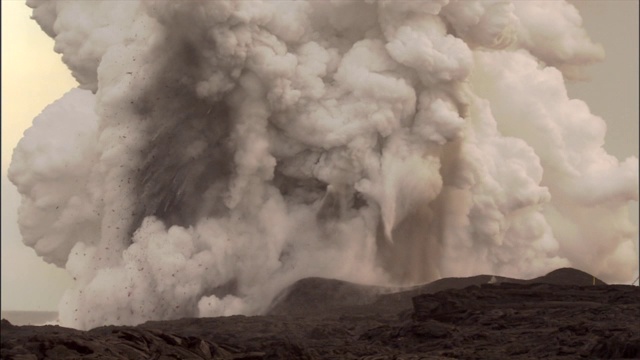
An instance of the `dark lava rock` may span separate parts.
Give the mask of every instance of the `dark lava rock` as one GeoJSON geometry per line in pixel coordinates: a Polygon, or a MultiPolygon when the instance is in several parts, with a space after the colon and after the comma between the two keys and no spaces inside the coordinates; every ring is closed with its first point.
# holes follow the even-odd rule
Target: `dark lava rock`
{"type": "Polygon", "coordinates": [[[147,322],[138,326],[108,326],[82,331],[56,326],[16,326],[2,319],[0,358],[5,359],[452,359],[515,359],[640,358],[640,287],[601,284],[590,275],[574,269],[561,269],[536,279],[521,280],[487,276],[447,279],[393,293],[386,289],[362,286],[334,280],[310,279],[301,280],[284,293],[268,315],[251,317],[239,316],[147,322]]]}
{"type": "Polygon", "coordinates": [[[415,310],[413,315],[416,323],[430,323],[437,321],[456,327],[457,332],[454,337],[463,341],[479,358],[513,358],[515,354],[536,358],[568,358],[583,357],[609,359],[614,358],[640,359],[640,287],[616,285],[579,286],[535,283],[523,284],[506,284],[487,285],[418,296],[413,299],[415,310]]]}

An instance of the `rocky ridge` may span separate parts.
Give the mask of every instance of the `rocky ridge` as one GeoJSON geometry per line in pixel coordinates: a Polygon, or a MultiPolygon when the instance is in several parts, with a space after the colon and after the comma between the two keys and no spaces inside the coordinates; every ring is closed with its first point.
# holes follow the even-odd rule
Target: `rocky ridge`
{"type": "Polygon", "coordinates": [[[524,280],[487,276],[446,279],[408,289],[389,289],[365,286],[334,280],[312,278],[299,281],[282,294],[267,315],[152,321],[136,326],[108,326],[82,331],[56,326],[16,326],[2,320],[1,359],[391,359],[517,359],[640,358],[640,288],[635,286],[607,285],[590,275],[574,269],[560,269],[536,279],[524,280]]]}

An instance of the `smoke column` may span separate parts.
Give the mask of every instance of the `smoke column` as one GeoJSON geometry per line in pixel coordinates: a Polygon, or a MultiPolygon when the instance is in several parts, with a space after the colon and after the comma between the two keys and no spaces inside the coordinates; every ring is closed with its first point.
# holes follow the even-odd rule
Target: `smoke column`
{"type": "Polygon", "coordinates": [[[61,324],[84,329],[106,324],[136,324],[152,319],[261,313],[279,291],[302,277],[320,276],[381,285],[417,284],[443,277],[483,273],[530,278],[560,266],[575,266],[609,281],[625,281],[635,276],[635,226],[629,221],[628,203],[638,200],[638,159],[620,161],[603,151],[605,121],[591,114],[585,102],[568,98],[563,81],[582,77],[581,68],[604,57],[604,50],[587,37],[576,9],[564,1],[121,1],[62,1],[28,0],[34,18],[55,41],[55,49],[81,85],[42,111],[16,148],[8,175],[22,195],[19,221],[24,242],[47,261],[66,268],[76,282],[60,302],[61,324]]]}

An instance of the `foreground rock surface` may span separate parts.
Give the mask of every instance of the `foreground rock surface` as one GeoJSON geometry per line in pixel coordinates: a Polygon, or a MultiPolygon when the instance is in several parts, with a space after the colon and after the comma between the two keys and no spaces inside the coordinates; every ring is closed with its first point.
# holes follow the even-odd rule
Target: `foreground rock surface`
{"type": "Polygon", "coordinates": [[[448,279],[393,294],[384,294],[384,289],[366,287],[333,280],[306,279],[294,285],[266,316],[247,317],[241,316],[150,322],[134,327],[118,326],[101,327],[86,332],[55,326],[14,326],[2,320],[1,359],[452,359],[513,359],[640,358],[640,287],[603,284],[589,275],[570,269],[563,269],[530,281],[490,277],[448,279]]]}

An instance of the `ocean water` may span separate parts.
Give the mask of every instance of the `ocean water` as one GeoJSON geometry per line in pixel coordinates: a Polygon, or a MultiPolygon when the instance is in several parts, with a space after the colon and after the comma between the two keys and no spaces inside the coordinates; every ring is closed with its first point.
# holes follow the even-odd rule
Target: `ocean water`
{"type": "Polygon", "coordinates": [[[2,319],[8,320],[11,324],[16,325],[39,325],[52,324],[57,322],[58,316],[58,312],[54,311],[1,311],[1,315],[2,319]]]}

